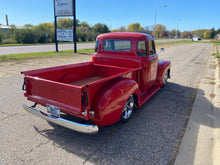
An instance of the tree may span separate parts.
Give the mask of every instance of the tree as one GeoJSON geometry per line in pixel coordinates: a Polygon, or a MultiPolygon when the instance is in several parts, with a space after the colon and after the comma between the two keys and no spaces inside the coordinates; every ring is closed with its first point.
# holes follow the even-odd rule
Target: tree
{"type": "Polygon", "coordinates": [[[176,35],[176,30],[174,29],[170,31],[169,34],[169,38],[174,38],[176,35]]]}
{"type": "Polygon", "coordinates": [[[111,30],[111,32],[119,32],[119,30],[118,29],[115,29],[111,30]]]}
{"type": "Polygon", "coordinates": [[[161,37],[163,38],[168,37],[168,31],[164,30],[166,31],[163,31],[161,37]]]}
{"type": "Polygon", "coordinates": [[[215,37],[215,33],[216,33],[214,28],[212,28],[210,32],[210,38],[214,39],[213,38],[215,37]]]}
{"type": "Polygon", "coordinates": [[[207,31],[205,31],[202,37],[202,38],[207,39],[208,38],[208,34],[207,31]]]}
{"type": "Polygon", "coordinates": [[[143,29],[139,23],[132,23],[134,24],[129,24],[127,28],[127,31],[130,32],[139,32],[143,29]]]}
{"type": "MultiPolygon", "coordinates": [[[[57,28],[60,29],[73,29],[73,19],[69,18],[59,18],[57,22],[57,28]]],[[[78,19],[76,19],[76,27],[80,26],[80,24],[78,19]]]]}
{"type": "Polygon", "coordinates": [[[3,36],[0,28],[0,44],[2,44],[3,36]]]}
{"type": "Polygon", "coordinates": [[[153,30],[153,26],[146,26],[143,28],[143,32],[148,34],[152,34],[153,30]]]}
{"type": "Polygon", "coordinates": [[[162,38],[162,35],[165,30],[166,32],[166,26],[159,24],[156,25],[155,36],[157,38],[162,38]]]}
{"type": "Polygon", "coordinates": [[[54,33],[55,33],[54,25],[50,23],[43,23],[41,24],[40,24],[36,26],[33,27],[33,28],[37,35],[36,41],[39,43],[53,42],[55,41],[55,37],[54,33]]]}
{"type": "Polygon", "coordinates": [[[106,33],[110,32],[110,31],[107,25],[106,24],[98,23],[94,25],[93,29],[95,32],[99,34],[106,33]]]}
{"type": "Polygon", "coordinates": [[[126,32],[126,27],[125,26],[121,26],[119,29],[119,32],[126,32]]]}
{"type": "Polygon", "coordinates": [[[27,28],[23,29],[15,29],[15,39],[16,39],[18,43],[28,44],[31,43],[35,43],[36,41],[36,35],[33,29],[31,28],[27,28]]]}
{"type": "Polygon", "coordinates": [[[183,31],[181,34],[181,37],[184,38],[192,38],[192,36],[191,32],[187,31],[183,31]]]}
{"type": "Polygon", "coordinates": [[[34,26],[31,24],[25,24],[24,27],[27,28],[32,28],[34,26]]]}

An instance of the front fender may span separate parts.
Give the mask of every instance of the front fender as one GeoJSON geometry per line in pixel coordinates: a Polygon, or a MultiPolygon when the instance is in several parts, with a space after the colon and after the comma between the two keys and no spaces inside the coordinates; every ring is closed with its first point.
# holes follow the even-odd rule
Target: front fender
{"type": "Polygon", "coordinates": [[[168,70],[170,75],[171,62],[169,61],[162,61],[160,60],[158,64],[157,83],[158,85],[163,86],[163,80],[165,75],[168,70]]]}
{"type": "Polygon", "coordinates": [[[92,118],[93,123],[99,126],[103,126],[110,125],[116,123],[120,119],[122,112],[124,106],[127,100],[130,96],[130,95],[135,94],[139,97],[139,89],[137,83],[133,80],[126,78],[119,78],[112,81],[99,90],[100,91],[96,94],[93,106],[95,113],[95,115],[93,119],[92,118]]]}

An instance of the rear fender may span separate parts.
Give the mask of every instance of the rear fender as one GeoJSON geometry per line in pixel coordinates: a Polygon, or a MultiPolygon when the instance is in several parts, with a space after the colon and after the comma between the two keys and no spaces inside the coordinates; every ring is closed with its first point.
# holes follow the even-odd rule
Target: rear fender
{"type": "Polygon", "coordinates": [[[95,110],[95,115],[93,119],[93,123],[99,126],[103,126],[110,125],[116,123],[120,119],[122,112],[124,106],[127,100],[132,94],[136,94],[138,101],[138,97],[140,92],[137,83],[133,80],[126,78],[119,78],[112,81],[99,90],[99,91],[96,95],[93,106],[94,112],[95,110]]]}
{"type": "Polygon", "coordinates": [[[163,84],[163,80],[166,73],[167,72],[168,72],[168,76],[170,77],[170,73],[171,63],[170,61],[159,61],[158,68],[157,84],[161,86],[162,88],[163,84]]]}

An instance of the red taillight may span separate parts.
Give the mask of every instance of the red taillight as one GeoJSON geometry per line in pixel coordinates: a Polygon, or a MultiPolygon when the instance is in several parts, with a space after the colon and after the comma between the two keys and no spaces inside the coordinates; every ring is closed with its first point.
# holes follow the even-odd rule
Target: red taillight
{"type": "Polygon", "coordinates": [[[27,97],[27,94],[25,90],[24,93],[24,97],[27,97]]]}

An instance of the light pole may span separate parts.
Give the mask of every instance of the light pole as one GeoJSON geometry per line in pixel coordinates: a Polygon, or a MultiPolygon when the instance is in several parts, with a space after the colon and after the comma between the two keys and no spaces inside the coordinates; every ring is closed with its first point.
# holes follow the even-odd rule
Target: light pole
{"type": "Polygon", "coordinates": [[[164,6],[159,6],[159,7],[155,9],[155,17],[154,30],[154,39],[155,37],[156,25],[156,19],[157,13],[157,9],[161,7],[167,7],[167,5],[162,5],[164,6]]]}
{"type": "Polygon", "coordinates": [[[180,18],[177,23],[176,36],[176,40],[178,37],[178,33],[180,18]]]}

